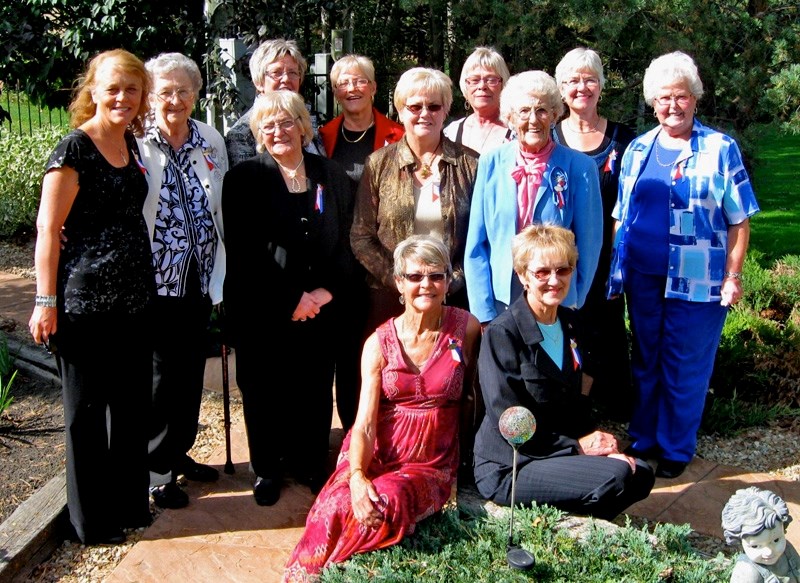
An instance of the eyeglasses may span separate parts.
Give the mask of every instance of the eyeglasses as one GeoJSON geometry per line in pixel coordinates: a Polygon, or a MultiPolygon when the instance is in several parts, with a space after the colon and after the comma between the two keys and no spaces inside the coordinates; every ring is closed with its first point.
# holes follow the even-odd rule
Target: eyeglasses
{"type": "Polygon", "coordinates": [[[676,95],[664,96],[656,97],[655,100],[658,104],[665,107],[670,105],[674,101],[677,105],[681,107],[685,107],[689,102],[692,95],[690,94],[683,94],[681,95],[676,95]]]}
{"type": "Polygon", "coordinates": [[[599,80],[594,77],[574,77],[562,82],[570,87],[578,87],[582,83],[587,87],[597,87],[599,84],[599,80]]]}
{"type": "Polygon", "coordinates": [[[419,273],[404,273],[403,276],[407,281],[414,283],[420,283],[426,278],[433,283],[438,283],[444,281],[448,274],[441,272],[436,272],[434,273],[423,274],[419,273]]]}
{"type": "Polygon", "coordinates": [[[476,77],[469,77],[465,79],[466,85],[470,87],[475,87],[480,86],[481,82],[485,83],[488,87],[492,88],[496,87],[502,83],[502,78],[495,76],[480,77],[474,76],[476,77]]]}
{"type": "Polygon", "coordinates": [[[271,135],[275,133],[279,130],[286,132],[293,128],[295,124],[297,118],[291,120],[287,120],[270,124],[266,124],[262,125],[259,129],[262,133],[267,135],[271,135]]]}
{"type": "Polygon", "coordinates": [[[544,117],[549,115],[549,110],[543,107],[532,108],[530,107],[523,107],[515,111],[516,116],[521,120],[524,121],[528,121],[533,113],[537,117],[544,117]]]}
{"type": "Polygon", "coordinates": [[[554,273],[559,278],[565,278],[572,274],[574,270],[574,268],[570,266],[556,268],[552,269],[539,268],[541,269],[532,270],[528,269],[528,273],[534,276],[539,282],[545,282],[549,280],[554,273]]]}
{"type": "Polygon", "coordinates": [[[336,83],[336,88],[342,90],[346,90],[351,86],[355,88],[362,88],[367,86],[371,82],[365,78],[356,78],[354,79],[341,80],[336,83]]]}
{"type": "Polygon", "coordinates": [[[295,70],[287,69],[282,69],[278,70],[268,71],[265,74],[275,81],[279,81],[285,76],[293,80],[299,79],[300,75],[299,71],[295,70]]]}
{"type": "Polygon", "coordinates": [[[170,102],[173,98],[177,96],[179,100],[184,101],[189,99],[194,93],[188,89],[182,88],[172,91],[164,90],[157,92],[152,93],[155,95],[161,100],[165,102],[170,102]]]}
{"type": "Polygon", "coordinates": [[[443,104],[429,104],[425,105],[421,104],[411,104],[405,106],[412,114],[418,115],[425,109],[429,112],[433,113],[438,112],[443,109],[443,104]]]}

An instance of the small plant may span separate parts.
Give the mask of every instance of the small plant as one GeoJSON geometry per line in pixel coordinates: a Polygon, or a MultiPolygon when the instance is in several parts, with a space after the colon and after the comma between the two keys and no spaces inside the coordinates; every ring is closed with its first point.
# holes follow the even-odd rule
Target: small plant
{"type": "Polygon", "coordinates": [[[6,411],[13,401],[13,397],[11,394],[11,388],[17,374],[16,369],[11,375],[9,379],[8,376],[11,371],[13,360],[9,353],[7,339],[5,334],[0,333],[0,416],[6,411]]]}

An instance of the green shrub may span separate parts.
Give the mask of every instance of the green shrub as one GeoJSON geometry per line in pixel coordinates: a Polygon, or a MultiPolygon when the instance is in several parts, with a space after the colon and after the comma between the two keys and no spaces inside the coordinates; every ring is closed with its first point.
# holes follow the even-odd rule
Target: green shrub
{"type": "Polygon", "coordinates": [[[715,399],[738,399],[747,403],[756,403],[769,409],[774,406],[798,406],[800,402],[800,292],[800,256],[786,256],[767,269],[759,265],[760,258],[757,252],[744,263],[743,299],[728,315],[722,334],[711,381],[711,386],[715,399]]]}
{"type": "Polygon", "coordinates": [[[564,513],[546,506],[515,509],[515,536],[521,546],[534,555],[536,564],[530,571],[517,571],[507,566],[508,514],[498,517],[461,515],[456,510],[447,510],[421,522],[415,533],[389,549],[357,555],[343,564],[331,567],[322,574],[321,581],[328,583],[384,582],[401,583],[446,582],[451,583],[544,581],[553,582],[613,582],[674,581],[713,583],[729,581],[732,562],[721,555],[709,560],[694,551],[688,541],[689,525],[657,525],[650,534],[645,526],[638,530],[629,525],[609,531],[592,522],[584,538],[577,539],[558,521],[564,513]]]}
{"type": "Polygon", "coordinates": [[[31,136],[21,136],[4,133],[0,140],[0,236],[11,237],[33,232],[40,198],[43,172],[48,158],[54,146],[64,134],[63,129],[39,129],[31,136]]]}
{"type": "Polygon", "coordinates": [[[17,373],[15,369],[12,374],[13,359],[9,352],[7,338],[5,334],[0,331],[0,415],[7,410],[13,401],[13,397],[11,394],[11,389],[17,373]]]}

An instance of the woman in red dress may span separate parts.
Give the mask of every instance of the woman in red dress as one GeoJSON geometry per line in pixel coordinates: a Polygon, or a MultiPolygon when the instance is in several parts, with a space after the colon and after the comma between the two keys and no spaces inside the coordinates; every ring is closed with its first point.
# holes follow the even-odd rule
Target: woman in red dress
{"type": "Polygon", "coordinates": [[[441,241],[429,236],[412,236],[399,244],[394,253],[394,277],[405,312],[385,322],[367,339],[362,356],[363,381],[356,422],[344,440],[335,472],[319,494],[307,517],[305,532],[288,561],[284,577],[287,582],[312,580],[327,566],[347,560],[354,554],[384,548],[398,543],[421,520],[440,510],[449,498],[459,467],[459,427],[467,427],[459,422],[467,408],[463,407],[471,383],[480,325],[476,318],[465,310],[443,305],[451,272],[449,253],[441,241]]]}

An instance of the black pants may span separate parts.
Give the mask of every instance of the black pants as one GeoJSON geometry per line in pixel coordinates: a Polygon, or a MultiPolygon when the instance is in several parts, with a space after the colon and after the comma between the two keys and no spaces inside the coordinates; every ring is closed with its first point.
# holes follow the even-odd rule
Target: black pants
{"type": "Polygon", "coordinates": [[[146,415],[149,409],[152,381],[152,330],[149,318],[143,314],[114,314],[71,316],[59,313],[57,362],[63,391],[66,446],[67,503],[71,522],[80,540],[102,538],[114,529],[143,526],[150,523],[147,457],[146,415]]]}
{"type": "Polygon", "coordinates": [[[280,478],[286,469],[300,479],[325,473],[333,411],[334,345],[334,315],[323,308],[318,316],[303,322],[279,323],[266,332],[273,336],[268,346],[264,336],[258,335],[239,339],[235,347],[237,385],[241,392],[252,469],[258,477],[280,478]]]}
{"type": "MultiPolygon", "coordinates": [[[[150,452],[149,459],[149,470],[155,474],[164,475],[172,472],[172,479],[185,462],[187,453],[195,443],[202,397],[211,304],[208,297],[197,294],[184,297],[156,297],[154,317],[158,330],[154,337],[155,344],[152,362],[152,409],[149,421],[150,452]]],[[[153,485],[168,481],[169,476],[153,479],[153,485]]]]}
{"type": "MultiPolygon", "coordinates": [[[[529,505],[533,502],[550,505],[565,511],[610,520],[634,503],[647,497],[654,484],[654,474],[649,465],[641,460],[637,460],[636,472],[632,472],[627,462],[602,456],[572,455],[535,460],[523,459],[518,462],[515,504],[529,505]]],[[[511,503],[512,468],[495,462],[483,459],[476,455],[474,472],[477,488],[482,496],[498,504],[507,506],[511,503]]]]}

